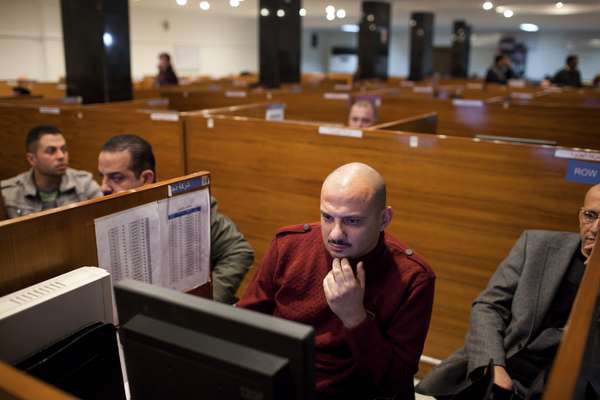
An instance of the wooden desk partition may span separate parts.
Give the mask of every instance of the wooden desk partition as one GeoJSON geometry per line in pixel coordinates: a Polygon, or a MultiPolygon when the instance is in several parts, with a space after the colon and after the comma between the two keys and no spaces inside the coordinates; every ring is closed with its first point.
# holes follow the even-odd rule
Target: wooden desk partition
{"type": "Polygon", "coordinates": [[[75,400],[76,398],[60,390],[17,369],[3,362],[0,362],[0,399],[5,400],[75,400]]]}
{"type": "Polygon", "coordinates": [[[201,115],[186,116],[186,150],[189,169],[210,169],[213,179],[212,190],[225,214],[232,218],[254,248],[260,261],[278,228],[286,225],[317,221],[319,217],[319,198],[322,181],[333,170],[344,163],[361,161],[371,165],[383,174],[388,186],[388,203],[396,210],[389,231],[421,253],[437,273],[434,314],[424,354],[443,359],[463,344],[472,301],[485,286],[498,265],[524,229],[548,229],[572,231],[577,229],[577,214],[587,187],[564,179],[568,160],[554,157],[554,149],[539,146],[478,142],[470,139],[380,131],[364,131],[362,139],[318,134],[318,127],[314,125],[214,116],[212,125],[201,115]]]}
{"type": "MultiPolygon", "coordinates": [[[[136,108],[147,108],[143,100],[132,107],[129,103],[123,104],[80,106],[45,106],[0,104],[0,139],[3,144],[0,148],[0,179],[7,179],[30,168],[25,160],[25,139],[29,130],[37,125],[55,125],[62,131],[70,151],[70,164],[73,168],[86,170],[95,174],[97,170],[97,161],[100,148],[108,138],[115,135],[129,133],[137,134],[149,141],[153,148],[157,164],[157,174],[160,179],[173,178],[185,174],[183,125],[177,113],[164,110],[144,111],[136,108]]],[[[157,107],[165,108],[167,104],[163,103],[157,107]]]]}
{"type": "MultiPolygon", "coordinates": [[[[595,314],[600,291],[600,257],[599,244],[600,238],[597,237],[594,251],[588,263],[572,308],[568,324],[552,368],[543,399],[548,400],[558,400],[573,399],[576,383],[582,367],[582,362],[591,324],[599,324],[593,318],[595,314]]],[[[595,354],[599,354],[598,349],[594,349],[595,354]]]]}
{"type": "Polygon", "coordinates": [[[368,128],[368,130],[383,130],[398,131],[422,133],[428,133],[435,134],[437,131],[437,124],[438,122],[436,113],[428,113],[395,121],[381,123],[368,128]]]}
{"type": "MultiPolygon", "coordinates": [[[[168,198],[168,185],[198,177],[209,176],[209,172],[199,172],[193,174],[165,181],[101,198],[73,204],[21,217],[0,222],[0,295],[4,295],[69,271],[82,266],[98,266],[94,219],[158,200],[168,198]]],[[[209,295],[208,285],[202,294],[209,295]]]]}
{"type": "Polygon", "coordinates": [[[513,104],[506,106],[502,103],[485,103],[481,107],[473,106],[458,106],[453,104],[452,100],[443,100],[435,99],[421,100],[398,97],[385,97],[379,118],[383,121],[393,119],[389,114],[397,110],[404,110],[413,114],[428,112],[436,112],[438,116],[437,133],[446,135],[472,137],[478,134],[498,136],[515,137],[552,141],[561,146],[596,149],[600,149],[600,134],[592,128],[600,125],[600,112],[592,108],[552,105],[531,105],[513,104]]]}

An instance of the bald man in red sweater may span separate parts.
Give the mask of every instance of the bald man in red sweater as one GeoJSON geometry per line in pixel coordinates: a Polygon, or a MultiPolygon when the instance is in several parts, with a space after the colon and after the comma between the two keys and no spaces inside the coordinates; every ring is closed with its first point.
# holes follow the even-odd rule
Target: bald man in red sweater
{"type": "Polygon", "coordinates": [[[280,228],[267,252],[261,266],[238,306],[313,326],[315,330],[316,391],[319,399],[371,399],[381,395],[398,399],[414,399],[413,377],[417,370],[430,320],[434,291],[434,273],[422,258],[409,248],[384,231],[392,220],[392,208],[386,205],[386,186],[380,174],[366,164],[352,163],[338,168],[327,177],[321,191],[321,222],[280,228]]]}

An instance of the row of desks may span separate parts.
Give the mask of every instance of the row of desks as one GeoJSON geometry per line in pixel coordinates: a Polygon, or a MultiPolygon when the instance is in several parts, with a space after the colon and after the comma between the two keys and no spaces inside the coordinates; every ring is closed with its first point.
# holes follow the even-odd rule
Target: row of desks
{"type": "MultiPolygon", "coordinates": [[[[568,160],[556,156],[554,147],[488,142],[446,135],[421,134],[381,130],[364,130],[359,138],[319,134],[319,123],[294,121],[268,121],[264,119],[265,105],[230,108],[224,110],[182,113],[161,109],[139,109],[150,106],[112,105],[107,106],[57,106],[59,113],[40,112],[40,105],[3,105],[0,109],[0,134],[5,144],[0,153],[1,172],[13,175],[23,170],[23,140],[26,130],[35,124],[50,123],[62,127],[70,147],[73,167],[95,171],[98,151],[108,137],[121,133],[136,133],[147,138],[154,147],[160,180],[195,171],[207,170],[212,172],[212,191],[220,202],[223,212],[232,218],[254,247],[259,261],[279,226],[319,220],[319,187],[329,171],[346,162],[362,161],[378,169],[385,176],[389,189],[389,202],[396,211],[390,232],[405,241],[431,263],[438,276],[433,319],[425,351],[427,355],[442,358],[461,345],[468,325],[470,303],[483,287],[522,230],[535,228],[574,231],[577,223],[576,214],[588,186],[564,180],[568,160]]],[[[316,113],[319,107],[348,107],[344,101],[313,104],[316,113]]],[[[6,259],[0,266],[4,271],[15,261],[6,259]]],[[[286,109],[288,117],[295,110],[291,102],[286,109]]],[[[18,264],[28,264],[26,255],[18,264]]]]}

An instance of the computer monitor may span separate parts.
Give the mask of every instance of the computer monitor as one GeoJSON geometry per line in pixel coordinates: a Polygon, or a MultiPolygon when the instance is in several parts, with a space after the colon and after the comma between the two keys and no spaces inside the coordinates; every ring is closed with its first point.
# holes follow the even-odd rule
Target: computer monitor
{"type": "Polygon", "coordinates": [[[115,285],[115,297],[120,324],[119,333],[124,353],[132,399],[184,398],[264,400],[273,399],[309,400],[315,398],[314,359],[314,330],[309,326],[222,304],[198,297],[132,280],[123,280],[115,285]]]}
{"type": "Polygon", "coordinates": [[[82,267],[0,298],[0,360],[10,363],[29,374],[80,398],[91,399],[126,399],[118,349],[113,308],[112,286],[109,273],[102,269],[94,267],[82,267]]]}

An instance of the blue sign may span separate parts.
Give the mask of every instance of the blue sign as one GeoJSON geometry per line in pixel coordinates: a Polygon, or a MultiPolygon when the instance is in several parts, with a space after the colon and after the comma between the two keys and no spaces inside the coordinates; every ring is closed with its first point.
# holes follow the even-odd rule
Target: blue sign
{"type": "Polygon", "coordinates": [[[202,176],[200,177],[193,178],[183,181],[182,181],[169,185],[170,196],[172,196],[183,193],[191,191],[206,185],[208,184],[208,176],[202,176]]]}
{"type": "Polygon", "coordinates": [[[600,183],[600,163],[595,163],[576,160],[569,160],[568,163],[566,176],[566,180],[576,182],[588,184],[596,184],[600,183]]]}

